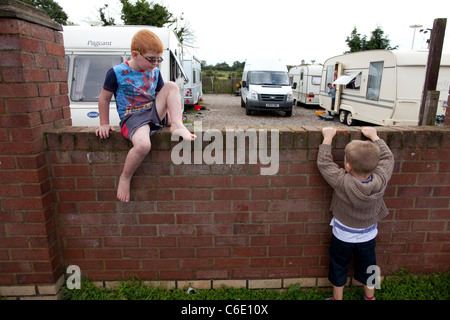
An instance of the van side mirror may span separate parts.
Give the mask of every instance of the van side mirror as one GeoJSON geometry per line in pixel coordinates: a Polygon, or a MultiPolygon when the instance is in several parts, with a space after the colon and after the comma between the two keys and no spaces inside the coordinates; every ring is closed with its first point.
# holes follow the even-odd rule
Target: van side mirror
{"type": "Polygon", "coordinates": [[[248,88],[247,87],[247,82],[246,81],[242,81],[242,87],[248,88]]]}
{"type": "Polygon", "coordinates": [[[297,88],[297,84],[295,81],[292,87],[292,89],[296,89],[297,88]]]}

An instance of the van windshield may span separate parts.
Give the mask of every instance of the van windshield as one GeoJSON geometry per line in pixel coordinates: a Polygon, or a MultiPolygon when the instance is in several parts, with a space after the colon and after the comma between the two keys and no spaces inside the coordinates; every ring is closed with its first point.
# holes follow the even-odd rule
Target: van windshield
{"type": "Polygon", "coordinates": [[[250,84],[261,85],[273,85],[288,86],[290,85],[289,78],[287,72],[269,71],[252,71],[250,74],[250,84]]]}

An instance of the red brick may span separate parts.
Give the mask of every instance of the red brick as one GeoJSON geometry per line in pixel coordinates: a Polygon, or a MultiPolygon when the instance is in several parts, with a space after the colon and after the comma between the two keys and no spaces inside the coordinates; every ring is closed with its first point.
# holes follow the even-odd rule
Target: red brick
{"type": "Polygon", "coordinates": [[[192,258],[195,256],[195,252],[193,248],[161,248],[160,251],[160,257],[163,258],[192,258]]]}
{"type": "Polygon", "coordinates": [[[48,260],[50,259],[49,255],[49,251],[46,249],[14,249],[16,250],[11,250],[11,256],[12,260],[23,260],[27,261],[38,260],[48,260]]]}
{"type": "Polygon", "coordinates": [[[20,66],[25,67],[30,67],[34,66],[34,55],[30,53],[21,52],[1,51],[0,52],[0,66],[5,67],[16,67],[20,66]]]}
{"type": "Polygon", "coordinates": [[[416,201],[416,208],[449,208],[449,204],[450,198],[418,198],[416,201]]]}
{"type": "Polygon", "coordinates": [[[430,195],[432,190],[432,187],[424,187],[412,186],[410,187],[398,187],[398,196],[401,197],[426,197],[430,195]]]}
{"type": "Polygon", "coordinates": [[[157,228],[154,226],[122,226],[121,229],[121,234],[124,236],[156,236],[157,234],[157,228]]]}
{"type": "Polygon", "coordinates": [[[412,224],[412,231],[443,231],[445,226],[445,222],[435,221],[413,221],[412,224]]]}
{"type": "Polygon", "coordinates": [[[213,244],[213,237],[209,236],[203,236],[201,237],[195,236],[191,237],[180,237],[178,240],[178,246],[181,247],[211,247],[213,244]]]}
{"type": "Polygon", "coordinates": [[[53,167],[54,173],[55,176],[60,177],[66,177],[87,176],[91,176],[90,168],[89,166],[77,165],[70,165],[66,166],[55,166],[53,167]]]}
{"type": "Polygon", "coordinates": [[[46,45],[46,53],[49,55],[53,55],[64,56],[65,52],[64,46],[61,44],[54,43],[50,42],[46,42],[45,47],[46,45]]]}
{"type": "Polygon", "coordinates": [[[287,190],[289,190],[285,188],[271,189],[267,188],[257,189],[253,188],[252,191],[251,195],[252,199],[286,199],[287,197],[287,190]]]}
{"type": "Polygon", "coordinates": [[[139,269],[139,261],[137,260],[106,260],[105,262],[105,266],[107,270],[122,270],[139,269]]]}
{"type": "Polygon", "coordinates": [[[450,184],[450,174],[421,174],[419,175],[418,176],[418,184],[421,185],[446,185],[450,184]]]}
{"type": "Polygon", "coordinates": [[[184,189],[180,190],[174,190],[175,200],[210,200],[211,198],[211,192],[210,190],[200,189],[184,189]]]}
{"type": "Polygon", "coordinates": [[[402,165],[402,172],[436,172],[437,170],[437,163],[435,162],[404,162],[402,165]]]}
{"type": "Polygon", "coordinates": [[[214,200],[242,200],[249,199],[249,190],[247,189],[215,189],[213,192],[214,200]]]}
{"type": "Polygon", "coordinates": [[[47,233],[45,226],[46,225],[40,224],[9,224],[7,227],[7,231],[9,235],[46,235],[47,233]]]}
{"type": "Polygon", "coordinates": [[[49,79],[47,70],[43,69],[31,69],[15,68],[13,69],[5,69],[3,72],[3,78],[4,82],[20,82],[18,83],[27,82],[48,82],[49,79]]]}
{"type": "Polygon", "coordinates": [[[105,247],[138,247],[139,243],[139,237],[131,237],[127,236],[129,237],[108,237],[104,238],[104,243],[105,247]]]}
{"type": "Polygon", "coordinates": [[[145,259],[150,258],[157,258],[159,257],[157,248],[149,249],[150,248],[140,249],[135,249],[130,248],[126,249],[123,249],[123,257],[126,258],[130,258],[134,259],[145,258],[145,259]]]}

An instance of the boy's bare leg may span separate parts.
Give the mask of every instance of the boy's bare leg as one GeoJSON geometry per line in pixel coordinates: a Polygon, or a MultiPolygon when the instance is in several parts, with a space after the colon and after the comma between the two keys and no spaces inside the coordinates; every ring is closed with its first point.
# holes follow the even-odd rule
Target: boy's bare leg
{"type": "Polygon", "coordinates": [[[148,125],[144,125],[135,131],[132,138],[133,147],[129,151],[127,155],[122,173],[120,177],[118,186],[117,195],[118,200],[125,202],[130,202],[130,187],[131,179],[137,169],[141,164],[146,155],[148,154],[151,148],[150,135],[150,128],[148,125]]]}
{"type": "Polygon", "coordinates": [[[333,296],[335,300],[342,300],[343,298],[343,293],[344,287],[339,287],[333,286],[333,296]]]}
{"type": "Polygon", "coordinates": [[[167,82],[163,87],[156,97],[156,105],[159,117],[163,119],[167,112],[170,114],[171,120],[170,132],[177,135],[181,136],[185,140],[193,141],[196,137],[194,134],[190,133],[184,125],[182,120],[181,99],[178,86],[173,82],[167,82]]]}
{"type": "Polygon", "coordinates": [[[371,299],[374,297],[375,289],[374,287],[369,288],[368,286],[364,285],[364,293],[366,297],[366,298],[371,299]]]}

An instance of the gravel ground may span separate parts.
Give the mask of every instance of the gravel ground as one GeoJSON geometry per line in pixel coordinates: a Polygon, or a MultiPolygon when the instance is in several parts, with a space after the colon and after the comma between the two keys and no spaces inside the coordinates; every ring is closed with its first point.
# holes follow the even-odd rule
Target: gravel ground
{"type": "Polygon", "coordinates": [[[253,127],[282,126],[317,126],[321,127],[328,126],[342,126],[336,116],[333,121],[326,121],[322,120],[316,115],[316,111],[324,111],[321,107],[304,106],[298,107],[293,105],[293,112],[291,117],[286,117],[284,112],[277,111],[253,112],[251,116],[245,115],[245,108],[241,107],[240,97],[228,94],[205,94],[203,97],[203,104],[205,108],[198,113],[191,110],[188,114],[188,120],[195,121],[201,121],[203,129],[221,129],[224,127],[244,127],[249,126],[253,127]]]}

